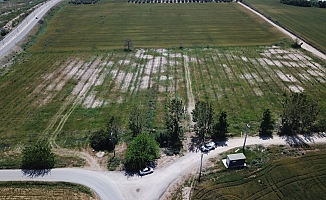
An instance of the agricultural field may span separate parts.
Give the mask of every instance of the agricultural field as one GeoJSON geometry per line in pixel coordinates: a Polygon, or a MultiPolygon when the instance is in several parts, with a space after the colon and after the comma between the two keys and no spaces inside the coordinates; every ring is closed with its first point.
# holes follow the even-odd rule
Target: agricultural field
{"type": "MultiPolygon", "coordinates": [[[[289,149],[277,146],[273,147],[268,147],[257,146],[247,148],[249,159],[247,159],[248,168],[240,170],[231,170],[221,169],[217,171],[212,168],[207,170],[201,180],[201,183],[196,182],[196,186],[193,190],[191,199],[324,199],[326,184],[326,165],[324,161],[326,157],[325,146],[321,150],[311,149],[289,149]]],[[[220,163],[222,161],[216,161],[220,163]]]]}
{"type": "MultiPolygon", "coordinates": [[[[276,119],[281,115],[282,101],[286,93],[304,91],[320,101],[322,113],[326,113],[325,90],[326,73],[325,62],[317,59],[303,51],[289,48],[287,39],[273,27],[255,16],[236,3],[186,4],[148,4],[140,5],[117,1],[104,0],[94,5],[72,5],[64,3],[52,10],[37,34],[25,47],[25,51],[13,59],[12,63],[4,65],[0,70],[0,164],[12,161],[12,166],[16,166],[20,151],[25,145],[44,140],[49,141],[56,150],[75,159],[74,166],[80,166],[82,162],[74,157],[84,157],[75,152],[89,148],[89,137],[93,132],[105,127],[111,116],[117,117],[125,132],[127,133],[130,109],[138,107],[145,113],[147,130],[163,131],[163,119],[165,103],[173,98],[181,98],[187,107],[187,121],[197,99],[212,101],[215,112],[227,111],[230,135],[238,136],[244,131],[246,122],[252,125],[252,135],[257,133],[260,119],[264,109],[269,108],[276,119]],[[130,52],[123,51],[124,40],[128,38],[132,39],[135,49],[130,52]],[[184,47],[179,49],[180,41],[184,47]]],[[[185,131],[191,130],[189,121],[184,124],[185,131]]]]}
{"type": "Polygon", "coordinates": [[[278,22],[282,25],[296,33],[298,35],[304,38],[309,41],[320,49],[326,52],[326,9],[322,8],[312,7],[301,7],[282,4],[279,0],[246,0],[246,4],[247,3],[264,14],[269,17],[273,20],[278,22]]]}
{"type": "Polygon", "coordinates": [[[42,30],[34,45],[28,50],[32,52],[47,51],[45,52],[99,50],[122,49],[126,39],[131,39],[133,43],[134,48],[171,48],[178,47],[182,44],[185,47],[204,46],[227,46],[258,45],[266,45],[278,43],[281,39],[286,37],[270,24],[253,14],[242,6],[236,3],[179,4],[141,4],[127,3],[127,1],[114,1],[104,0],[92,5],[85,5],[63,4],[61,7],[42,30]]]}
{"type": "Polygon", "coordinates": [[[315,59],[298,50],[282,48],[277,46],[261,46],[259,47],[235,47],[175,49],[140,49],[129,52],[117,51],[90,53],[38,53],[21,56],[14,65],[0,79],[0,93],[2,94],[0,102],[1,114],[0,128],[1,134],[1,144],[4,148],[14,145],[34,142],[36,137],[40,140],[49,139],[57,145],[67,147],[87,147],[90,131],[104,128],[110,116],[118,116],[123,127],[127,128],[130,109],[137,106],[142,109],[146,116],[146,128],[151,129],[160,129],[164,126],[163,117],[165,102],[175,97],[180,98],[185,102],[189,115],[196,100],[207,100],[212,102],[216,113],[223,110],[227,111],[230,125],[230,132],[236,135],[243,131],[246,123],[251,123],[253,133],[258,131],[259,121],[265,108],[269,108],[277,119],[282,107],[281,103],[285,93],[306,91],[310,95],[319,100],[324,112],[326,107],[324,99],[326,95],[325,85],[326,77],[325,63],[315,59]]]}
{"type": "Polygon", "coordinates": [[[42,199],[46,200],[65,199],[85,199],[92,200],[99,199],[97,195],[89,189],[83,186],[74,184],[60,182],[58,183],[34,182],[0,182],[0,199],[42,199]]]}

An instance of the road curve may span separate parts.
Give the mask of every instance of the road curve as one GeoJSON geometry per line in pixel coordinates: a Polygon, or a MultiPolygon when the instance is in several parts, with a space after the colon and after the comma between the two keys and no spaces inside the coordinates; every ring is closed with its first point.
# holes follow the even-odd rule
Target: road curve
{"type": "MultiPolygon", "coordinates": [[[[67,168],[53,169],[49,175],[32,179],[23,175],[21,170],[0,170],[0,181],[42,181],[57,182],[59,181],[77,183],[88,187],[98,194],[102,200],[111,199],[143,200],[160,199],[169,187],[169,186],[182,177],[192,172],[198,172],[201,153],[196,151],[186,153],[185,155],[170,163],[163,166],[158,166],[154,173],[145,177],[133,176],[129,177],[125,176],[124,172],[118,171],[109,172],[107,171],[93,171],[75,168],[67,168]]],[[[249,145],[259,144],[266,145],[278,145],[282,144],[284,145],[294,143],[296,142],[309,144],[320,143],[326,143],[326,137],[322,137],[318,135],[315,135],[311,137],[306,137],[283,138],[276,136],[274,138],[265,140],[258,137],[249,137],[246,144],[249,145]]],[[[209,160],[209,158],[217,157],[219,154],[236,147],[242,147],[244,138],[235,138],[230,140],[209,153],[204,155],[203,162],[203,167],[209,160]]]]}
{"type": "Polygon", "coordinates": [[[115,200],[124,199],[122,193],[113,180],[99,172],[81,169],[75,168],[60,168],[51,170],[51,173],[42,177],[32,178],[23,175],[21,170],[0,170],[0,181],[34,181],[57,182],[68,182],[80,184],[88,187],[92,189],[98,194],[101,199],[113,199],[115,200]]]}
{"type": "Polygon", "coordinates": [[[21,40],[25,37],[28,33],[37,23],[51,8],[62,0],[49,0],[29,14],[19,25],[3,38],[0,42],[0,58],[1,58],[12,48],[21,40]]]}

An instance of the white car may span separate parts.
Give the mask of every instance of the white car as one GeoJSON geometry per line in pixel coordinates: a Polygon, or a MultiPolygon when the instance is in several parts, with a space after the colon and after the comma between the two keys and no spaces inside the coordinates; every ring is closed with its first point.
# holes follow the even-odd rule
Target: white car
{"type": "Polygon", "coordinates": [[[139,175],[142,176],[153,173],[154,171],[152,167],[147,167],[141,170],[139,170],[139,175]]]}
{"type": "Polygon", "coordinates": [[[201,151],[206,153],[210,151],[210,150],[214,150],[216,148],[216,144],[213,142],[209,142],[211,143],[207,143],[200,147],[200,149],[201,151]]]}

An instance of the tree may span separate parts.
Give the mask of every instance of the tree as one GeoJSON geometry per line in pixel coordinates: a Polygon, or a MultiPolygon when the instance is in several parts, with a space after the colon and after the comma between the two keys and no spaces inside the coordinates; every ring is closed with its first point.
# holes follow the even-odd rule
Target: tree
{"type": "Polygon", "coordinates": [[[97,151],[103,151],[105,150],[110,151],[114,150],[115,146],[117,143],[119,139],[119,136],[120,128],[117,121],[115,117],[111,117],[107,125],[106,130],[101,129],[98,131],[94,132],[90,138],[90,144],[93,149],[97,151]]]}
{"type": "Polygon", "coordinates": [[[165,120],[165,124],[167,132],[169,142],[171,142],[173,146],[180,148],[182,145],[183,132],[181,124],[184,113],[184,108],[182,100],[178,99],[172,99],[167,105],[166,103],[165,120]]]}
{"type": "Polygon", "coordinates": [[[133,47],[132,40],[130,39],[126,39],[125,41],[125,45],[124,46],[126,51],[129,51],[127,52],[131,51],[132,47],[133,47]]]}
{"type": "Polygon", "coordinates": [[[147,133],[141,133],[134,138],[132,142],[128,145],[125,157],[125,166],[127,171],[136,171],[150,165],[151,162],[158,158],[159,158],[159,146],[157,142],[155,140],[153,136],[147,133]]]}
{"type": "Polygon", "coordinates": [[[195,109],[192,112],[193,118],[193,122],[195,122],[196,123],[194,128],[196,133],[204,143],[205,139],[206,134],[207,135],[211,135],[213,123],[213,119],[214,113],[211,103],[207,102],[197,101],[195,105],[195,109]]]}
{"type": "Polygon", "coordinates": [[[29,146],[24,148],[22,152],[23,157],[22,162],[22,169],[25,170],[50,170],[54,167],[55,161],[55,156],[52,152],[49,143],[37,143],[33,146],[29,146]]]}
{"type": "Polygon", "coordinates": [[[275,121],[272,117],[271,113],[269,109],[266,109],[263,113],[263,115],[262,120],[260,126],[260,135],[263,136],[271,137],[272,136],[272,132],[274,128],[275,121]]]}
{"type": "Polygon", "coordinates": [[[299,133],[310,132],[312,124],[316,121],[320,108],[317,101],[308,97],[305,93],[292,93],[291,96],[285,98],[283,105],[282,123],[281,130],[281,134],[294,134],[299,133]]]}
{"type": "Polygon", "coordinates": [[[227,112],[223,111],[220,114],[219,118],[216,124],[214,125],[213,130],[214,130],[213,137],[214,138],[222,140],[224,140],[226,139],[226,135],[228,131],[228,128],[229,124],[227,122],[227,112]]]}
{"type": "Polygon", "coordinates": [[[141,133],[142,133],[144,126],[144,117],[142,113],[139,108],[133,108],[130,113],[129,120],[129,127],[132,133],[132,136],[135,137],[141,133]]]}

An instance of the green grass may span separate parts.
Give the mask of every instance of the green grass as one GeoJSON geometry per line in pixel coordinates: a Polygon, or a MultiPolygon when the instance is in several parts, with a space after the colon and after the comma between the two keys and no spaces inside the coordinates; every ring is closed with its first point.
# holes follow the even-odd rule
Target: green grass
{"type": "Polygon", "coordinates": [[[56,199],[60,198],[69,199],[93,199],[98,197],[88,188],[84,186],[70,183],[60,182],[55,183],[47,182],[37,182],[25,181],[23,182],[0,182],[0,199],[20,199],[28,197],[32,197],[38,199],[56,199]]]}
{"type": "Polygon", "coordinates": [[[289,150],[295,152],[296,158],[292,156],[287,156],[280,151],[289,151],[283,147],[270,147],[266,148],[262,147],[256,147],[247,150],[251,153],[251,157],[246,161],[250,165],[248,168],[240,170],[224,170],[217,172],[206,173],[203,177],[201,183],[197,183],[192,193],[192,199],[299,199],[323,199],[325,194],[326,182],[325,180],[326,176],[326,165],[324,161],[326,157],[326,153],[324,147],[322,152],[311,152],[305,153],[292,149],[289,150]],[[259,159],[264,158],[263,164],[260,163],[259,167],[252,164],[253,159],[259,159]],[[268,159],[273,160],[268,162],[268,159]]]}
{"type": "Polygon", "coordinates": [[[266,15],[272,19],[279,22],[283,26],[291,30],[298,35],[306,39],[312,43],[325,52],[326,52],[326,19],[326,9],[314,7],[301,7],[281,4],[279,0],[246,0],[250,5],[266,15]]]}
{"type": "Polygon", "coordinates": [[[135,4],[123,2],[112,2],[107,0],[103,0],[94,5],[81,5],[65,4],[47,24],[46,28],[37,40],[35,45],[29,50],[34,51],[67,51],[121,49],[126,39],[132,39],[134,48],[164,48],[179,47],[181,42],[185,47],[194,46],[231,46],[273,44],[278,42],[282,38],[286,37],[269,24],[247,10],[237,3],[230,3],[226,4],[222,3],[194,4],[135,4]]]}

